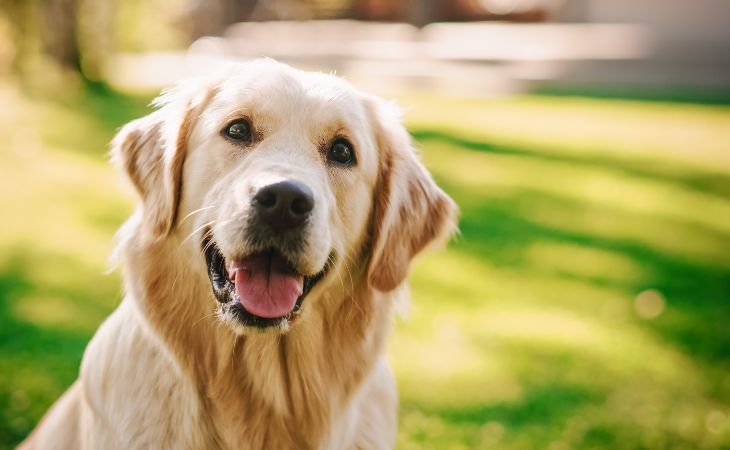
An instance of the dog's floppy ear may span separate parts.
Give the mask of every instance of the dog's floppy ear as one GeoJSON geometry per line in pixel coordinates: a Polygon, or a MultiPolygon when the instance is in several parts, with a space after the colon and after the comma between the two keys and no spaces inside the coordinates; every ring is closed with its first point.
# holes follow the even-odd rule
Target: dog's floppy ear
{"type": "Polygon", "coordinates": [[[400,122],[399,113],[396,107],[371,98],[370,107],[376,130],[381,162],[378,185],[375,193],[371,251],[368,274],[370,284],[378,290],[385,292],[395,289],[406,279],[410,263],[414,256],[430,244],[443,243],[456,229],[457,206],[436,184],[418,157],[412,145],[410,136],[400,122]]]}
{"type": "Polygon", "coordinates": [[[111,150],[112,160],[129,179],[142,200],[142,212],[143,230],[154,238],[165,237],[174,227],[181,188],[181,178],[187,143],[194,121],[210,94],[202,95],[193,95],[190,86],[182,85],[164,93],[154,103],[159,109],[142,118],[134,120],[123,126],[112,141],[111,150]]]}

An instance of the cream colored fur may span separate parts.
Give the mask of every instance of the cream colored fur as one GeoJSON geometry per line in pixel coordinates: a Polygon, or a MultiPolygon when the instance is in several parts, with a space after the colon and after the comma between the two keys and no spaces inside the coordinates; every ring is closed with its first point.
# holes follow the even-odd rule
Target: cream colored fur
{"type": "Polygon", "coordinates": [[[124,127],[113,142],[113,158],[140,195],[140,207],[120,231],[118,256],[124,268],[126,298],[102,325],[86,349],[78,380],[51,409],[21,449],[384,449],[394,447],[397,425],[397,396],[395,383],[384,357],[384,345],[392,320],[394,304],[403,287],[411,259],[429,244],[442,241],[453,229],[456,206],[435,184],[416,156],[393,107],[376,98],[361,93],[334,76],[302,72],[266,59],[234,67],[208,78],[185,82],[160,98],[157,111],[124,127]],[[251,330],[221,315],[210,286],[201,249],[202,230],[208,225],[226,257],[244,254],[248,198],[259,185],[291,177],[311,186],[316,202],[303,251],[291,256],[304,273],[317,273],[332,252],[336,257],[330,271],[305,299],[295,324],[274,330],[251,330]],[[345,134],[355,146],[357,165],[349,169],[328,166],[322,155],[323,143],[345,134]],[[257,129],[257,141],[245,148],[225,140],[219,132],[230,119],[242,116],[248,117],[257,129]]]}

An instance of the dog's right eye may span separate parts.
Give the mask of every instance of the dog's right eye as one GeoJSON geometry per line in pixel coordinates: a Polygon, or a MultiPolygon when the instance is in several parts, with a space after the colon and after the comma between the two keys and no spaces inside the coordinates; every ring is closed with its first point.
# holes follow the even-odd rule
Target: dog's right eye
{"type": "Polygon", "coordinates": [[[238,119],[228,124],[224,129],[223,134],[229,138],[238,141],[249,141],[251,138],[251,126],[249,121],[245,119],[238,119]]]}
{"type": "Polygon", "coordinates": [[[330,148],[327,156],[329,160],[344,166],[350,166],[355,164],[355,158],[354,151],[350,142],[344,139],[337,139],[330,148]]]}

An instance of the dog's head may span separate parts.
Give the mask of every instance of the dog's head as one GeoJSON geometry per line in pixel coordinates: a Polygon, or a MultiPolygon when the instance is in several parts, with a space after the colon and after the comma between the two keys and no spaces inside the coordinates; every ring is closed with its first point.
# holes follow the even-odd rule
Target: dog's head
{"type": "Polygon", "coordinates": [[[267,59],[233,67],[213,78],[182,83],[158,99],[158,111],[125,125],[113,142],[113,155],[142,198],[138,239],[179,241],[180,258],[189,258],[192,269],[207,272],[220,317],[240,334],[251,328],[274,328],[284,332],[301,311],[308,296],[314,302],[326,291],[337,291],[343,299],[362,283],[386,293],[404,282],[411,259],[431,242],[443,240],[453,228],[456,206],[437,186],[418,159],[394,107],[374,97],[362,94],[337,77],[299,71],[267,59]]]}

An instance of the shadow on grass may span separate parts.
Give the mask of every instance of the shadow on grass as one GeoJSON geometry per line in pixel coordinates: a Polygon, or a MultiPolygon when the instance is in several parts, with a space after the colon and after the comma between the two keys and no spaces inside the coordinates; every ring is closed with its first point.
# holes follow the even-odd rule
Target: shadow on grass
{"type": "Polygon", "coordinates": [[[494,154],[524,157],[553,162],[568,163],[578,167],[608,169],[619,173],[661,182],[675,183],[687,188],[724,197],[730,196],[730,177],[727,173],[691,170],[685,165],[665,159],[633,158],[622,158],[614,156],[600,156],[593,153],[584,155],[540,152],[523,148],[495,145],[485,142],[467,139],[436,130],[417,129],[412,132],[413,138],[424,143],[432,142],[449,144],[469,150],[494,154]]]}
{"type": "Polygon", "coordinates": [[[552,87],[544,87],[532,90],[531,94],[555,97],[575,97],[614,100],[628,100],[712,105],[730,105],[730,89],[724,88],[702,88],[698,87],[688,88],[683,88],[660,86],[650,86],[615,88],[582,86],[566,87],[554,86],[552,87]]]}
{"type": "Polygon", "coordinates": [[[570,384],[557,381],[539,386],[533,386],[527,389],[524,397],[518,401],[489,405],[456,406],[452,407],[431,407],[420,404],[403,403],[401,407],[403,411],[402,426],[409,436],[410,440],[421,444],[428,448],[447,448],[455,442],[460,442],[474,448],[500,448],[494,445],[499,441],[509,441],[521,436],[533,446],[540,445],[545,449],[551,441],[558,439],[573,417],[588,406],[601,404],[602,396],[594,391],[570,384]],[[464,434],[454,435],[453,430],[464,434]]]}
{"type": "MultiPolygon", "coordinates": [[[[449,448],[455,441],[474,449],[500,448],[519,449],[552,448],[571,448],[632,449],[641,450],[665,448],[693,448],[701,438],[702,430],[683,435],[669,425],[669,420],[656,427],[648,427],[632,416],[622,416],[614,405],[606,405],[606,399],[612,393],[557,380],[551,380],[542,384],[526,385],[523,399],[492,405],[480,405],[445,407],[431,407],[420,404],[402,403],[402,425],[410,440],[427,449],[449,448]]],[[[662,410],[661,416],[671,416],[671,411],[662,410]]],[[[533,377],[533,382],[541,381],[533,377]]]]}

